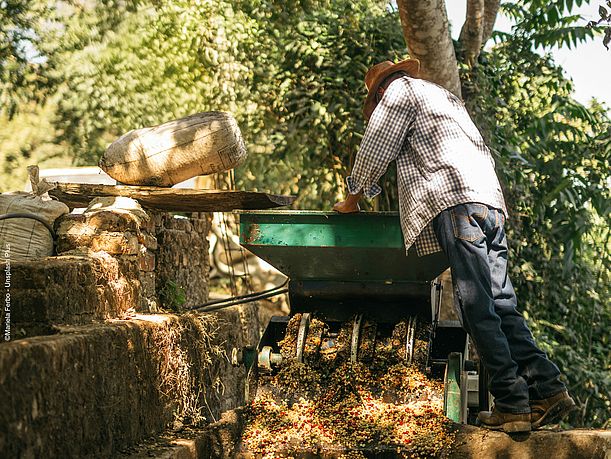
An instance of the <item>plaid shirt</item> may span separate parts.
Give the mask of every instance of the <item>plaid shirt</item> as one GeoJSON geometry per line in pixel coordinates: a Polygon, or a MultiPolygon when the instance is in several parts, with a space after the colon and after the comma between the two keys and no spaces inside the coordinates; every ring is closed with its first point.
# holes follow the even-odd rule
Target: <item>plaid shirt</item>
{"type": "Polygon", "coordinates": [[[508,216],[499,182],[494,169],[494,161],[489,150],[461,100],[440,86],[423,80],[405,76],[391,82],[371,117],[362,140],[351,175],[347,180],[349,194],[355,194],[362,190],[367,198],[372,198],[381,192],[378,181],[386,171],[390,162],[396,161],[401,225],[407,251],[415,243],[418,255],[422,256],[441,250],[431,224],[432,220],[444,209],[463,203],[478,202],[500,209],[508,216]]]}

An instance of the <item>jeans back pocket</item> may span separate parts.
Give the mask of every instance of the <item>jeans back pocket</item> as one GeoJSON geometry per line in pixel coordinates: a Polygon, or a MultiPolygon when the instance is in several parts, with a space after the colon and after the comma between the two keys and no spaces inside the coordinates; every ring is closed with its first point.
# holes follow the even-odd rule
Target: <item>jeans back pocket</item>
{"type": "Polygon", "coordinates": [[[489,210],[486,205],[475,203],[461,204],[456,206],[451,209],[452,225],[455,238],[472,242],[484,237],[484,232],[482,227],[488,215],[489,210]]]}

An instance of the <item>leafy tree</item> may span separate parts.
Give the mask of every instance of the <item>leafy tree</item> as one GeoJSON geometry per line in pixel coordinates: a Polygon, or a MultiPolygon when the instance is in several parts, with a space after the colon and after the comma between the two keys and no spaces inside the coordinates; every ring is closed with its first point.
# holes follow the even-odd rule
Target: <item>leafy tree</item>
{"type": "Polygon", "coordinates": [[[609,417],[610,392],[608,388],[609,346],[607,330],[611,324],[611,313],[606,299],[609,295],[609,213],[611,209],[608,180],[611,127],[605,110],[600,105],[587,109],[571,99],[572,86],[548,55],[543,57],[509,41],[482,56],[475,72],[464,71],[463,80],[470,96],[467,102],[493,149],[509,207],[508,233],[510,242],[512,277],[520,302],[539,343],[559,365],[567,377],[570,390],[580,403],[580,411],[571,418],[575,425],[589,424],[603,425],[609,417]]]}
{"type": "MultiPolygon", "coordinates": [[[[417,0],[397,0],[401,21],[406,42],[411,55],[421,61],[421,72],[423,77],[439,84],[457,95],[461,95],[461,86],[457,63],[461,61],[471,67],[475,64],[482,48],[492,35],[495,21],[500,7],[500,0],[467,0],[467,15],[458,41],[455,46],[450,37],[449,26],[444,0],[421,1],[417,0]]],[[[573,7],[582,5],[585,0],[555,0],[551,2],[543,0],[520,0],[513,2],[503,2],[502,9],[517,22],[511,34],[495,34],[520,44],[526,52],[531,46],[540,47],[558,46],[575,44],[592,37],[594,32],[589,28],[577,25],[582,16],[576,15],[565,16],[565,12],[570,13],[573,7]]]]}
{"type": "MultiPolygon", "coordinates": [[[[509,223],[513,279],[535,335],[567,375],[571,390],[581,403],[582,410],[572,423],[601,426],[609,416],[609,325],[609,201],[608,179],[611,132],[604,108],[596,104],[587,108],[571,99],[571,84],[549,56],[536,54],[533,49],[572,45],[593,35],[593,30],[578,26],[579,17],[570,15],[571,8],[584,0],[518,1],[500,5],[517,23],[510,35],[492,31],[500,2],[491,0],[468,1],[468,14],[458,42],[450,39],[444,1],[398,0],[396,12],[381,0],[300,0],[292,2],[265,0],[219,0],[109,1],[100,2],[58,2],[56,8],[45,12],[46,27],[36,27],[36,48],[44,57],[37,70],[49,96],[45,105],[32,98],[34,106],[19,103],[23,117],[0,125],[0,141],[7,160],[0,166],[9,171],[29,158],[67,152],[77,164],[95,164],[109,142],[128,130],[207,110],[228,110],[236,115],[250,150],[248,162],[236,171],[239,187],[297,194],[296,208],[329,208],[343,192],[343,180],[364,128],[360,109],[365,92],[363,76],[368,67],[379,60],[404,58],[407,50],[422,60],[425,75],[461,95],[492,148],[511,208],[509,223]],[[499,42],[489,51],[481,51],[491,35],[499,42]],[[19,125],[30,124],[29,135],[19,139],[19,125]]],[[[392,172],[383,179],[385,194],[371,205],[379,209],[397,209],[392,172]]],[[[29,11],[41,2],[33,0],[29,11]]]]}
{"type": "Polygon", "coordinates": [[[48,103],[39,105],[31,103],[27,105],[21,104],[10,120],[8,114],[0,114],[0,177],[0,188],[8,191],[23,190],[27,182],[27,165],[37,164],[42,168],[63,167],[72,160],[65,154],[66,146],[56,142],[58,132],[54,124],[56,105],[50,100],[48,103]]]}
{"type": "MultiPolygon", "coordinates": [[[[609,50],[609,43],[611,43],[611,11],[609,11],[601,4],[599,7],[599,14],[600,18],[598,20],[589,22],[586,27],[589,28],[594,28],[598,26],[602,26],[604,31],[603,45],[609,50]]],[[[607,0],[606,4],[611,10],[611,1],[607,0]]]]}
{"type": "Polygon", "coordinates": [[[39,37],[36,32],[41,19],[45,16],[48,10],[42,2],[30,2],[26,0],[2,0],[0,4],[0,115],[13,116],[19,103],[34,99],[39,99],[39,91],[40,81],[38,81],[40,63],[36,59],[36,48],[39,43],[39,37]]]}

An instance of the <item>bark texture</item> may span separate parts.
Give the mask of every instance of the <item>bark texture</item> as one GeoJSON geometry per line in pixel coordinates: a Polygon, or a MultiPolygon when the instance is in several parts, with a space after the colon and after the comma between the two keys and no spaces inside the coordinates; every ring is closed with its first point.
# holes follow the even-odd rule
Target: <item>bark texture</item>
{"type": "Polygon", "coordinates": [[[421,77],[444,87],[461,98],[461,89],[456,57],[450,33],[447,15],[444,0],[397,0],[404,35],[410,56],[421,60],[421,77]]]}
{"type": "Polygon", "coordinates": [[[482,44],[483,46],[491,36],[500,5],[500,0],[485,0],[484,24],[482,44]]]}
{"type": "Polygon", "coordinates": [[[461,31],[459,39],[463,46],[465,62],[472,66],[477,58],[483,44],[483,35],[485,20],[485,0],[467,0],[466,18],[461,31]]]}
{"type": "Polygon", "coordinates": [[[467,10],[465,22],[461,30],[460,39],[464,52],[464,58],[466,63],[473,65],[476,61],[482,48],[491,36],[500,5],[500,0],[467,0],[467,10]]]}

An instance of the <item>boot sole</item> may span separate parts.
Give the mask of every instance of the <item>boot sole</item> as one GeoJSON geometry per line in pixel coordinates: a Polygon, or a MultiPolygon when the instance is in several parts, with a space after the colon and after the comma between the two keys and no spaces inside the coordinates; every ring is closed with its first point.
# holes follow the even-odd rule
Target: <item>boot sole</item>
{"type": "Polygon", "coordinates": [[[559,401],[548,409],[541,418],[531,424],[533,430],[548,424],[558,423],[576,407],[575,403],[572,399],[568,398],[569,399],[563,399],[559,401]]]}
{"type": "Polygon", "coordinates": [[[499,431],[503,431],[507,433],[512,433],[527,432],[531,431],[531,423],[527,421],[514,421],[512,422],[507,422],[503,424],[493,426],[480,423],[480,426],[489,430],[499,431]]]}
{"type": "Polygon", "coordinates": [[[530,422],[524,421],[517,421],[513,422],[509,422],[502,424],[502,430],[507,433],[527,432],[531,430],[531,426],[530,422]]]}

